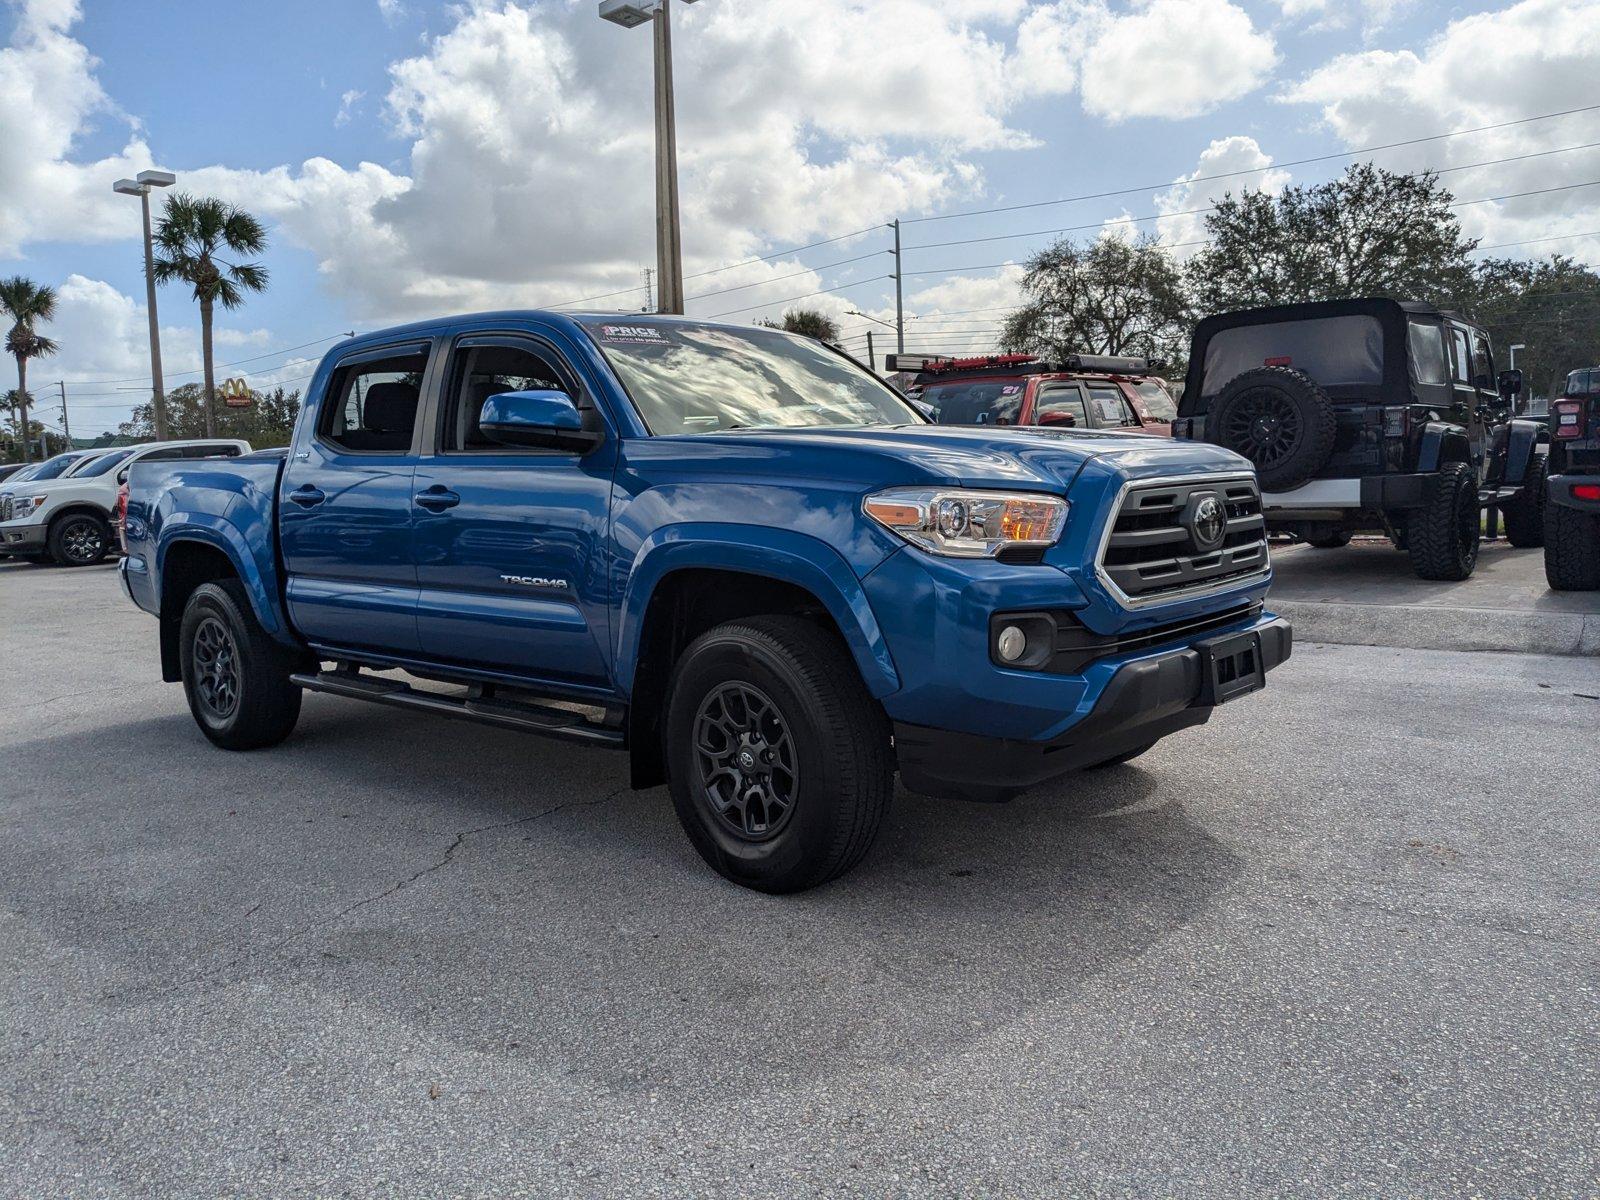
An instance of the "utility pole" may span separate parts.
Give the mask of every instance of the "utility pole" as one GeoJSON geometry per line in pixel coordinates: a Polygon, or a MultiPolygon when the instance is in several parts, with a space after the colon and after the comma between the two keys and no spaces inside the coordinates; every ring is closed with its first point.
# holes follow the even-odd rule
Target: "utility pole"
{"type": "Polygon", "coordinates": [[[60,389],[63,432],[67,443],[67,449],[72,449],[72,441],[68,416],[67,396],[64,381],[57,381],[60,389]]]}
{"type": "Polygon", "coordinates": [[[867,347],[869,362],[869,368],[876,373],[876,366],[874,346],[874,338],[873,331],[869,329],[866,333],[867,347]]]}
{"type": "Polygon", "coordinates": [[[894,247],[895,267],[894,278],[896,285],[896,303],[897,353],[904,354],[904,325],[905,321],[903,303],[903,267],[902,258],[900,221],[897,217],[891,225],[894,233],[894,247]]]}

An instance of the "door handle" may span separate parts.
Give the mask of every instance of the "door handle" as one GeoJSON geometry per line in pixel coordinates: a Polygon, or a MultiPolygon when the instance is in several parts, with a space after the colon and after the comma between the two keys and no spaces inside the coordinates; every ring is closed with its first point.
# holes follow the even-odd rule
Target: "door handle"
{"type": "Polygon", "coordinates": [[[313,507],[323,502],[326,497],[324,492],[309,484],[303,485],[290,493],[288,498],[295,503],[303,507],[313,507]]]}
{"type": "Polygon", "coordinates": [[[417,505],[434,512],[441,512],[459,504],[461,499],[459,494],[441,485],[434,485],[416,494],[415,501],[417,505]]]}

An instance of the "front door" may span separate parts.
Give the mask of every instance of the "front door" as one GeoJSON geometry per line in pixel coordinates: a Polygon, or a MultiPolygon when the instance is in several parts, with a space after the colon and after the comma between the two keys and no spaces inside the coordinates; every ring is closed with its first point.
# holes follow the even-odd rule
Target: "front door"
{"type": "Polygon", "coordinates": [[[498,445],[483,435],[478,420],[484,399],[501,392],[551,388],[571,394],[591,428],[606,430],[604,419],[578,374],[554,343],[531,335],[494,333],[459,337],[445,369],[441,400],[415,480],[415,551],[419,589],[418,626],[424,654],[433,659],[565,685],[603,687],[609,679],[607,545],[611,483],[618,445],[614,436],[588,454],[498,445]]]}
{"type": "Polygon", "coordinates": [[[413,477],[416,469],[417,416],[430,356],[429,343],[415,343],[356,353],[336,365],[312,423],[297,436],[280,485],[279,526],[289,612],[296,629],[312,643],[413,656],[419,652],[416,619],[417,580],[412,548],[413,477]]]}

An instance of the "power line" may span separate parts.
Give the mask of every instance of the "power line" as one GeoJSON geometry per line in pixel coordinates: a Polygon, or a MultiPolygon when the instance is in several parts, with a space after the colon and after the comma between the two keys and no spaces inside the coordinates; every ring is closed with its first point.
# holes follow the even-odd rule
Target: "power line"
{"type": "MultiPolygon", "coordinates": [[[[338,338],[354,336],[353,331],[345,331],[289,347],[270,351],[251,357],[213,365],[213,369],[237,366],[282,354],[286,354],[338,338]]],[[[123,379],[66,380],[69,386],[95,386],[111,384],[148,382],[148,375],[123,379]]],[[[204,373],[203,367],[191,370],[167,373],[173,376],[195,375],[204,373]]]]}
{"type": "Polygon", "coordinates": [[[700,319],[713,320],[722,317],[740,314],[776,305],[786,304],[820,295],[833,293],[864,284],[890,279],[888,275],[859,280],[779,300],[771,300],[737,309],[708,315],[700,319]]]}
{"type": "Polygon", "coordinates": [[[700,299],[765,285],[867,260],[889,252],[885,251],[876,251],[872,253],[804,269],[784,276],[772,277],[746,284],[729,287],[685,297],[685,301],[700,299]]]}
{"type": "Polygon", "coordinates": [[[1162,190],[1175,186],[1231,178],[1377,152],[1411,145],[1415,145],[1593,111],[1600,110],[1600,103],[1493,124],[1370,146],[1364,148],[1273,163],[1262,167],[1169,180],[1154,184],[1026,203],[905,219],[904,224],[914,224],[1038,208],[1149,191],[1162,190]]]}

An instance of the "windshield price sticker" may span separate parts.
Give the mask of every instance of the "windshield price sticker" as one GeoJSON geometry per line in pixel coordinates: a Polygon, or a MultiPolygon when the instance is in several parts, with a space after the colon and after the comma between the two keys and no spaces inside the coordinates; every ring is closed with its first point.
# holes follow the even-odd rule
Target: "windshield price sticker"
{"type": "Polygon", "coordinates": [[[1001,395],[1011,395],[1019,392],[1021,389],[1020,385],[1009,385],[1002,388],[1001,395]]]}
{"type": "Polygon", "coordinates": [[[667,345],[671,343],[660,328],[652,326],[612,325],[602,325],[601,330],[601,339],[608,342],[647,345],[667,345]]]}

